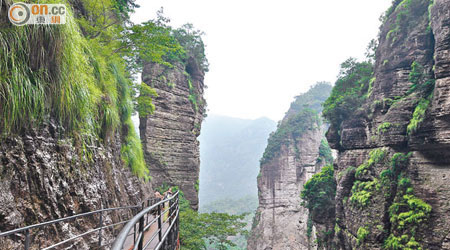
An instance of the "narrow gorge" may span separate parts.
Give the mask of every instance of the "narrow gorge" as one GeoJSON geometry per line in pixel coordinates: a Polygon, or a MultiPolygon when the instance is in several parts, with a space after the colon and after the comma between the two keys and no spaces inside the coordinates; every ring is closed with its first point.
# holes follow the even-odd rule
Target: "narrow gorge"
{"type": "Polygon", "coordinates": [[[145,239],[151,249],[190,250],[354,250],[450,250],[450,0],[395,0],[339,1],[257,1],[212,3],[200,1],[88,0],[61,0],[25,1],[0,0],[0,249],[114,249],[116,242],[124,249],[142,248],[145,239]],[[374,36],[364,55],[356,52],[374,36]],[[384,9],[378,23],[367,20],[384,9]],[[189,23],[195,20],[204,32],[189,23]],[[164,14],[165,7],[176,25],[164,14]],[[210,44],[207,55],[205,41],[210,44]]]}

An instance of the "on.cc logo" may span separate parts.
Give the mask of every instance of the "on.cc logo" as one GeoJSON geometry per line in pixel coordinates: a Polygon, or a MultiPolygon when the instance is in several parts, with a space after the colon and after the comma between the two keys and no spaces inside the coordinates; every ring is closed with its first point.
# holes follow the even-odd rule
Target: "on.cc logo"
{"type": "Polygon", "coordinates": [[[23,3],[14,3],[10,8],[8,14],[9,20],[14,24],[20,26],[26,24],[30,18],[31,13],[28,7],[28,6],[23,3]]]}

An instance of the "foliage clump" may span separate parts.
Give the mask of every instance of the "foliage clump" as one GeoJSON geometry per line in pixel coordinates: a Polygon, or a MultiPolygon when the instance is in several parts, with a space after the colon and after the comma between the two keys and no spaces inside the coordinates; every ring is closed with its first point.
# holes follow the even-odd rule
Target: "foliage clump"
{"type": "Polygon", "coordinates": [[[369,152],[369,159],[359,166],[356,170],[355,177],[358,178],[362,176],[363,175],[367,174],[368,170],[373,166],[376,164],[380,163],[385,157],[386,155],[386,150],[382,148],[377,148],[379,149],[375,149],[369,152]]]}
{"type": "Polygon", "coordinates": [[[410,180],[400,175],[397,189],[397,194],[392,205],[389,208],[389,213],[390,221],[392,225],[392,229],[391,233],[385,241],[383,246],[387,249],[397,250],[398,249],[422,249],[421,245],[416,240],[416,234],[418,229],[422,228],[424,224],[429,218],[431,213],[432,207],[427,203],[415,196],[410,180]]]}
{"type": "Polygon", "coordinates": [[[352,190],[352,194],[349,199],[352,205],[353,205],[359,208],[363,208],[367,206],[369,202],[373,195],[373,191],[378,191],[380,187],[379,182],[377,178],[372,179],[374,180],[368,181],[356,181],[353,185],[352,190]]]}
{"type": "Polygon", "coordinates": [[[152,97],[156,97],[158,96],[155,90],[144,83],[140,83],[142,84],[138,87],[139,89],[139,97],[137,97],[137,110],[139,114],[140,117],[145,117],[153,113],[155,109],[155,105],[152,102],[152,97]]]}
{"type": "Polygon", "coordinates": [[[373,81],[373,65],[370,61],[360,62],[353,58],[350,58],[341,64],[341,69],[337,80],[329,98],[323,103],[323,116],[329,121],[332,126],[339,128],[341,123],[345,120],[350,118],[354,111],[360,107],[370,91],[369,87],[373,81]]]}
{"type": "Polygon", "coordinates": [[[319,155],[318,162],[322,162],[323,160],[328,164],[332,164],[333,162],[333,157],[331,149],[326,139],[322,139],[319,148],[319,155]]]}
{"type": "Polygon", "coordinates": [[[377,127],[377,131],[378,133],[382,132],[380,133],[385,133],[392,127],[392,123],[388,122],[385,122],[381,124],[377,127]]]}
{"type": "MultiPolygon", "coordinates": [[[[189,201],[184,196],[183,192],[177,187],[173,187],[171,191],[175,192],[179,191],[180,207],[180,239],[181,249],[190,250],[206,249],[208,243],[215,246],[218,249],[225,250],[236,245],[228,237],[242,234],[246,235],[248,232],[243,228],[247,225],[243,221],[246,215],[247,214],[236,215],[232,215],[225,213],[218,213],[214,212],[210,213],[200,213],[190,208],[189,201]]],[[[164,185],[156,189],[162,193],[168,190],[169,186],[168,185],[164,185]]]]}
{"type": "Polygon", "coordinates": [[[425,114],[428,107],[433,96],[432,92],[434,88],[435,82],[431,74],[427,74],[423,66],[419,62],[414,61],[411,66],[411,71],[409,75],[409,80],[413,83],[409,89],[408,94],[415,92],[419,92],[423,96],[427,96],[420,99],[413,113],[413,115],[407,127],[407,134],[411,134],[417,131],[418,128],[425,118],[425,114]]]}
{"type": "Polygon", "coordinates": [[[352,194],[349,199],[351,203],[350,204],[359,208],[363,208],[368,205],[373,195],[373,191],[379,191],[381,186],[378,178],[373,178],[370,180],[368,180],[364,177],[370,172],[368,171],[377,164],[381,163],[385,159],[386,155],[386,150],[382,148],[372,150],[369,154],[369,159],[359,166],[356,170],[355,175],[356,180],[352,187],[352,194]]]}
{"type": "Polygon", "coordinates": [[[409,94],[415,92],[421,92],[426,94],[424,95],[429,95],[432,91],[434,89],[435,81],[433,78],[432,74],[427,73],[422,65],[416,61],[414,61],[411,66],[411,70],[409,76],[409,81],[414,84],[412,84],[408,92],[407,93],[409,94]]]}
{"type": "Polygon", "coordinates": [[[357,236],[357,245],[361,245],[369,234],[370,234],[370,232],[368,228],[369,227],[360,227],[359,229],[358,227],[357,236]]]}
{"type": "MultiPolygon", "coordinates": [[[[296,142],[297,138],[301,137],[306,131],[319,128],[322,124],[322,120],[319,114],[321,110],[321,104],[326,98],[331,90],[331,85],[323,82],[319,82],[308,90],[307,92],[301,95],[297,96],[295,101],[291,103],[291,106],[288,113],[286,114],[286,118],[279,124],[277,130],[271,134],[268,140],[268,144],[261,160],[261,164],[266,163],[275,157],[280,150],[282,145],[288,145],[291,140],[296,142]]],[[[325,150],[321,152],[326,154],[325,150]]]]}
{"type": "Polygon", "coordinates": [[[329,165],[322,168],[321,172],[313,175],[304,185],[304,189],[301,193],[301,197],[304,201],[303,206],[305,206],[313,217],[316,215],[320,215],[324,216],[330,212],[330,210],[334,209],[334,199],[336,192],[336,182],[334,178],[334,171],[333,166],[329,165]]]}
{"type": "Polygon", "coordinates": [[[281,145],[289,145],[290,140],[294,140],[299,137],[304,133],[309,130],[320,127],[321,122],[320,118],[317,112],[308,108],[306,108],[301,111],[295,115],[291,117],[285,122],[280,125],[275,132],[271,134],[268,140],[268,144],[261,160],[261,164],[266,163],[272,159],[278,154],[281,149],[281,145]]]}
{"type": "Polygon", "coordinates": [[[430,102],[430,98],[421,98],[413,113],[413,115],[407,127],[407,134],[411,134],[417,131],[419,125],[423,122],[425,118],[425,114],[430,102]]]}
{"type": "Polygon", "coordinates": [[[289,109],[291,113],[295,113],[300,111],[305,108],[309,108],[314,110],[320,113],[322,110],[322,103],[329,97],[332,87],[330,83],[326,82],[318,82],[305,93],[295,97],[295,101],[292,102],[289,109]]]}
{"type": "MultiPolygon", "coordinates": [[[[418,12],[423,11],[427,11],[428,4],[424,6],[425,1],[419,0],[394,0],[392,7],[388,9],[386,13],[386,17],[390,17],[394,13],[395,21],[386,36],[386,40],[392,40],[392,44],[398,39],[399,35],[406,33],[409,29],[413,28],[416,23],[417,25],[417,20],[418,12]]],[[[429,1],[429,4],[432,4],[433,1],[429,1]]]]}

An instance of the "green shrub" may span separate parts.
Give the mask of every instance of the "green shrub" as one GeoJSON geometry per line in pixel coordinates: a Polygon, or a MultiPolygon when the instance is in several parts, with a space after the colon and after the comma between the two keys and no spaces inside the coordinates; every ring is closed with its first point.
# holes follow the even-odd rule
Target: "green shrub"
{"type": "Polygon", "coordinates": [[[355,58],[350,58],[341,64],[341,68],[339,76],[332,90],[330,97],[323,103],[323,115],[331,124],[337,128],[339,128],[342,121],[349,119],[355,110],[356,110],[360,107],[370,91],[369,87],[373,77],[373,65],[369,62],[357,62],[355,58]]]}
{"type": "Polygon", "coordinates": [[[357,232],[357,245],[361,245],[365,240],[366,238],[370,233],[369,229],[367,228],[369,227],[360,227],[357,232]]]}
{"type": "Polygon", "coordinates": [[[367,172],[371,167],[380,162],[385,158],[386,154],[386,150],[382,148],[377,148],[379,149],[375,149],[370,152],[369,153],[369,159],[359,166],[356,170],[355,177],[358,178],[367,173],[367,172]]]}
{"type": "Polygon", "coordinates": [[[188,80],[189,94],[188,99],[191,103],[192,104],[195,111],[197,112],[198,110],[198,97],[195,89],[192,84],[192,82],[189,75],[188,80]]]}
{"type": "Polygon", "coordinates": [[[102,2],[102,8],[97,8],[99,2],[83,0],[84,13],[80,13],[74,18],[68,2],[66,25],[26,26],[0,29],[0,58],[0,114],[2,118],[0,122],[2,137],[20,132],[31,127],[39,127],[43,120],[55,119],[64,129],[66,137],[74,138],[74,143],[83,159],[92,160],[92,148],[99,143],[106,143],[122,128],[122,143],[121,152],[122,160],[140,177],[148,179],[148,170],[143,159],[142,147],[139,138],[134,129],[131,119],[133,111],[131,72],[127,71],[127,65],[124,59],[125,53],[120,52],[124,27],[121,23],[132,6],[127,3],[116,5],[112,2],[102,2]],[[120,14],[113,9],[121,7],[120,14]]]}
{"type": "Polygon", "coordinates": [[[392,123],[388,122],[383,122],[385,123],[380,124],[377,129],[377,132],[380,133],[380,132],[384,133],[388,131],[388,129],[392,127],[392,123]]]}
{"type": "Polygon", "coordinates": [[[432,96],[427,97],[429,98],[422,98],[417,105],[413,113],[413,115],[407,127],[407,134],[409,135],[417,131],[419,124],[423,122],[425,118],[425,114],[430,102],[430,100],[432,96]]]}
{"type": "Polygon", "coordinates": [[[322,214],[322,216],[326,216],[329,211],[334,209],[334,199],[336,192],[336,182],[334,178],[334,173],[333,166],[330,165],[322,168],[321,172],[314,175],[304,184],[304,189],[301,193],[301,198],[305,201],[303,204],[309,211],[312,216],[322,214]]]}
{"type": "Polygon", "coordinates": [[[281,145],[288,145],[288,142],[292,139],[298,138],[304,133],[309,130],[320,127],[321,122],[320,118],[317,112],[309,108],[305,108],[298,113],[291,117],[285,122],[279,126],[275,132],[271,134],[268,140],[268,144],[261,160],[261,164],[266,163],[272,159],[278,154],[281,149],[281,145]]]}
{"type": "Polygon", "coordinates": [[[310,239],[312,235],[313,226],[313,222],[310,214],[308,215],[307,226],[307,235],[308,239],[310,239]]]}
{"type": "Polygon", "coordinates": [[[139,96],[137,99],[137,110],[138,112],[140,117],[145,117],[153,113],[155,109],[155,105],[152,102],[152,97],[156,97],[158,96],[155,90],[146,84],[145,83],[141,83],[139,87],[139,96]]]}
{"type": "Polygon", "coordinates": [[[397,194],[395,200],[389,208],[389,215],[393,230],[384,243],[384,247],[387,249],[420,249],[422,248],[415,238],[417,230],[422,227],[429,218],[432,210],[432,207],[428,204],[414,195],[410,179],[400,176],[399,179],[397,194]]]}
{"type": "MultiPolygon", "coordinates": [[[[240,234],[245,236],[248,232],[243,228],[247,225],[244,221],[246,214],[236,215],[232,215],[225,213],[218,213],[214,212],[210,213],[200,213],[190,208],[189,201],[186,199],[184,193],[176,186],[171,188],[173,192],[180,191],[179,196],[180,210],[179,214],[180,222],[180,239],[181,249],[191,250],[206,249],[207,245],[207,241],[219,249],[227,249],[236,245],[230,240],[230,237],[240,234]]],[[[165,183],[161,186],[155,189],[161,193],[163,193],[168,190],[170,186],[165,183]]]]}
{"type": "Polygon", "coordinates": [[[371,181],[356,181],[353,185],[352,190],[352,194],[349,199],[352,205],[358,207],[358,208],[362,208],[366,207],[369,203],[373,195],[373,191],[378,191],[380,187],[379,182],[379,180],[375,178],[371,181]]]}
{"type": "Polygon", "coordinates": [[[391,39],[393,44],[397,40],[399,35],[405,32],[409,29],[413,27],[414,22],[416,19],[416,15],[413,15],[414,11],[421,9],[422,0],[395,0],[392,7],[388,10],[387,14],[391,15],[392,13],[396,13],[395,21],[394,25],[388,33],[386,37],[386,41],[387,40],[391,39]]]}
{"type": "Polygon", "coordinates": [[[320,162],[324,159],[327,164],[332,164],[333,162],[333,158],[331,148],[330,148],[326,139],[322,139],[319,148],[319,155],[318,162],[320,162]]]}
{"type": "Polygon", "coordinates": [[[150,179],[149,172],[143,154],[142,145],[140,139],[137,135],[135,131],[133,121],[132,123],[131,117],[124,122],[125,129],[127,132],[122,144],[121,153],[122,160],[124,161],[125,165],[130,167],[135,175],[147,181],[150,179]]]}
{"type": "Polygon", "coordinates": [[[408,94],[418,91],[425,93],[425,95],[429,95],[432,91],[434,89],[435,81],[432,75],[426,74],[424,67],[419,63],[415,61],[414,61],[411,66],[411,71],[409,75],[409,81],[413,83],[407,93],[408,94]]]}
{"type": "Polygon", "coordinates": [[[199,179],[198,179],[195,184],[194,186],[197,193],[199,192],[199,186],[200,182],[199,184],[199,179]]]}

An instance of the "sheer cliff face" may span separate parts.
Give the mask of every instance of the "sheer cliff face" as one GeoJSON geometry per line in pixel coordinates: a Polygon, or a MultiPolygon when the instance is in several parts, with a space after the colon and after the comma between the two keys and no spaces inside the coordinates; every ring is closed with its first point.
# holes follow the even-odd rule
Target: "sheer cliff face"
{"type": "MultiPolygon", "coordinates": [[[[42,129],[30,130],[22,136],[12,136],[0,142],[0,231],[5,231],[28,225],[39,223],[80,213],[87,212],[109,207],[117,207],[138,204],[144,198],[148,198],[152,193],[150,183],[145,184],[140,181],[124,166],[120,157],[121,144],[119,135],[110,140],[109,146],[103,146],[99,143],[91,148],[92,161],[80,156],[79,148],[73,147],[73,140],[58,132],[64,129],[48,122],[42,129]]],[[[77,223],[69,222],[64,222],[38,230],[32,230],[33,239],[31,243],[32,249],[40,249],[48,245],[81,233],[98,226],[98,216],[94,218],[88,217],[77,220],[77,223]]],[[[71,246],[76,249],[90,249],[98,244],[97,235],[73,242],[71,246]]],[[[0,238],[0,249],[18,249],[23,248],[23,238],[12,241],[8,238],[0,238]]],[[[104,213],[104,223],[118,222],[132,215],[128,212],[124,213],[104,213]]],[[[103,243],[111,242],[115,236],[109,231],[103,231],[103,243]]]]}
{"type": "Polygon", "coordinates": [[[429,1],[413,0],[396,5],[381,28],[379,45],[376,55],[375,81],[373,87],[373,91],[362,108],[355,112],[351,119],[343,122],[338,131],[334,125],[326,134],[331,147],[340,150],[335,166],[337,180],[335,246],[342,249],[403,249],[408,246],[412,249],[450,249],[450,162],[449,158],[450,138],[450,0],[436,0],[432,6],[429,1]],[[427,91],[410,91],[414,84],[424,85],[427,80],[435,82],[434,90],[427,91]],[[414,83],[412,77],[417,71],[414,66],[414,62],[422,65],[423,82],[414,83]],[[412,126],[415,117],[421,110],[425,111],[424,118],[417,126],[412,126]]]}
{"type": "MultiPolygon", "coordinates": [[[[307,237],[308,211],[301,204],[300,194],[306,181],[323,166],[327,163],[323,156],[319,155],[319,148],[324,137],[325,129],[316,110],[292,105],[290,109],[276,131],[271,136],[263,158],[258,178],[259,204],[254,220],[251,235],[248,241],[248,249],[275,250],[281,250],[308,249],[314,240],[307,237]]],[[[327,85],[325,89],[323,100],[328,96],[331,86],[327,85]]],[[[297,101],[302,101],[302,96],[298,96],[297,101]]]]}
{"type": "Polygon", "coordinates": [[[146,64],[142,75],[143,82],[156,89],[158,97],[154,98],[155,111],[152,115],[140,119],[140,129],[141,139],[143,143],[145,159],[149,167],[153,185],[155,187],[165,184],[179,186],[194,209],[198,209],[198,201],[199,157],[199,143],[197,139],[199,135],[204,114],[205,102],[203,98],[203,85],[204,74],[193,59],[189,59],[186,66],[179,64],[172,69],[153,63],[146,64]]]}

